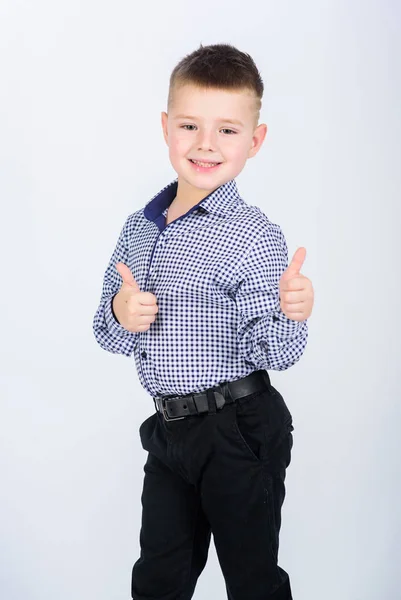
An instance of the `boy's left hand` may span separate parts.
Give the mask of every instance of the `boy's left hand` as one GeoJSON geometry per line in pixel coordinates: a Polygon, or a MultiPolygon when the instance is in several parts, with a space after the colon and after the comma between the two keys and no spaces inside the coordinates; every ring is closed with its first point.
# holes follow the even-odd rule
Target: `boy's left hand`
{"type": "Polygon", "coordinates": [[[297,321],[302,321],[308,318],[311,314],[314,301],[314,292],[311,280],[299,272],[304,262],[306,255],[306,249],[300,246],[295,253],[290,264],[281,276],[279,284],[280,306],[283,313],[290,319],[297,321]]]}

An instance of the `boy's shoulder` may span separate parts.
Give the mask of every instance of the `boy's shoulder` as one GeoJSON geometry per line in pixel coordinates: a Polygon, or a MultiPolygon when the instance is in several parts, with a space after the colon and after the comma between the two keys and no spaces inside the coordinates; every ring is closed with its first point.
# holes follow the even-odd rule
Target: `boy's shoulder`
{"type": "Polygon", "coordinates": [[[248,204],[242,197],[234,216],[234,221],[241,230],[248,230],[250,234],[258,238],[264,235],[280,237],[282,234],[280,225],[272,221],[262,210],[259,206],[248,204]]]}
{"type": "Polygon", "coordinates": [[[125,231],[125,233],[129,235],[137,226],[143,217],[143,214],[144,208],[141,208],[130,214],[127,216],[123,227],[125,231]]]}

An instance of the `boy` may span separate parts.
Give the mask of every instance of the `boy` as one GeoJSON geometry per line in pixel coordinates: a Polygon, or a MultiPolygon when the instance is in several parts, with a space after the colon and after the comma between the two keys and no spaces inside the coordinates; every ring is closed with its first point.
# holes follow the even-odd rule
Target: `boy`
{"type": "Polygon", "coordinates": [[[266,124],[257,125],[263,92],[263,82],[251,57],[228,44],[201,47],[181,60],[171,74],[167,113],[162,112],[162,127],[171,163],[179,177],[164,188],[143,208],[127,218],[105,274],[100,304],[93,321],[95,336],[102,349],[134,357],[141,383],[154,400],[155,412],[140,425],[141,444],[147,452],[142,498],[141,553],[133,567],[131,592],[134,600],[189,600],[193,595],[198,577],[205,566],[212,532],[229,600],[291,600],[289,576],[277,563],[285,473],[291,458],[293,420],[282,396],[271,384],[267,370],[285,370],[299,360],[307,343],[307,318],[312,312],[313,290],[310,280],[299,273],[306,251],[299,248],[288,268],[287,244],[279,226],[271,222],[258,207],[246,204],[237,191],[235,180],[249,158],[258,153],[267,132],[266,124]]]}

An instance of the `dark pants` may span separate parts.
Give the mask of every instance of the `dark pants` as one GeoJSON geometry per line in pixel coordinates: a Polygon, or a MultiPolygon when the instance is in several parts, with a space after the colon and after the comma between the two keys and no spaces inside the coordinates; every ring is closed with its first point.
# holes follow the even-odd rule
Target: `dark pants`
{"type": "Polygon", "coordinates": [[[265,390],[243,397],[211,414],[189,416],[181,420],[165,421],[161,413],[156,412],[141,424],[140,433],[142,446],[148,452],[141,500],[143,509],[140,536],[141,553],[132,570],[132,599],[137,600],[189,600],[193,596],[197,580],[205,566],[212,532],[219,562],[226,585],[228,600],[292,600],[288,574],[278,566],[279,533],[281,522],[281,509],[285,494],[285,471],[291,460],[292,438],[292,417],[282,396],[273,386],[266,384],[265,390]]]}

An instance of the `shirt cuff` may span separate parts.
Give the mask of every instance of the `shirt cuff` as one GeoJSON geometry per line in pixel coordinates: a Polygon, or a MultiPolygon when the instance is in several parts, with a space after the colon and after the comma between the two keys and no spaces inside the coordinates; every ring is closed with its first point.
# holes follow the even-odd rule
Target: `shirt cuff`
{"type": "Polygon", "coordinates": [[[307,323],[307,319],[300,321],[293,320],[287,317],[282,311],[280,305],[279,299],[276,304],[276,308],[272,312],[272,321],[278,337],[282,340],[290,339],[296,337],[299,332],[304,328],[306,323],[307,323]]]}
{"type": "Polygon", "coordinates": [[[114,314],[112,307],[112,303],[114,296],[112,296],[105,301],[105,319],[107,327],[110,332],[119,336],[124,337],[136,335],[135,332],[131,332],[125,329],[117,320],[114,314]]]}

